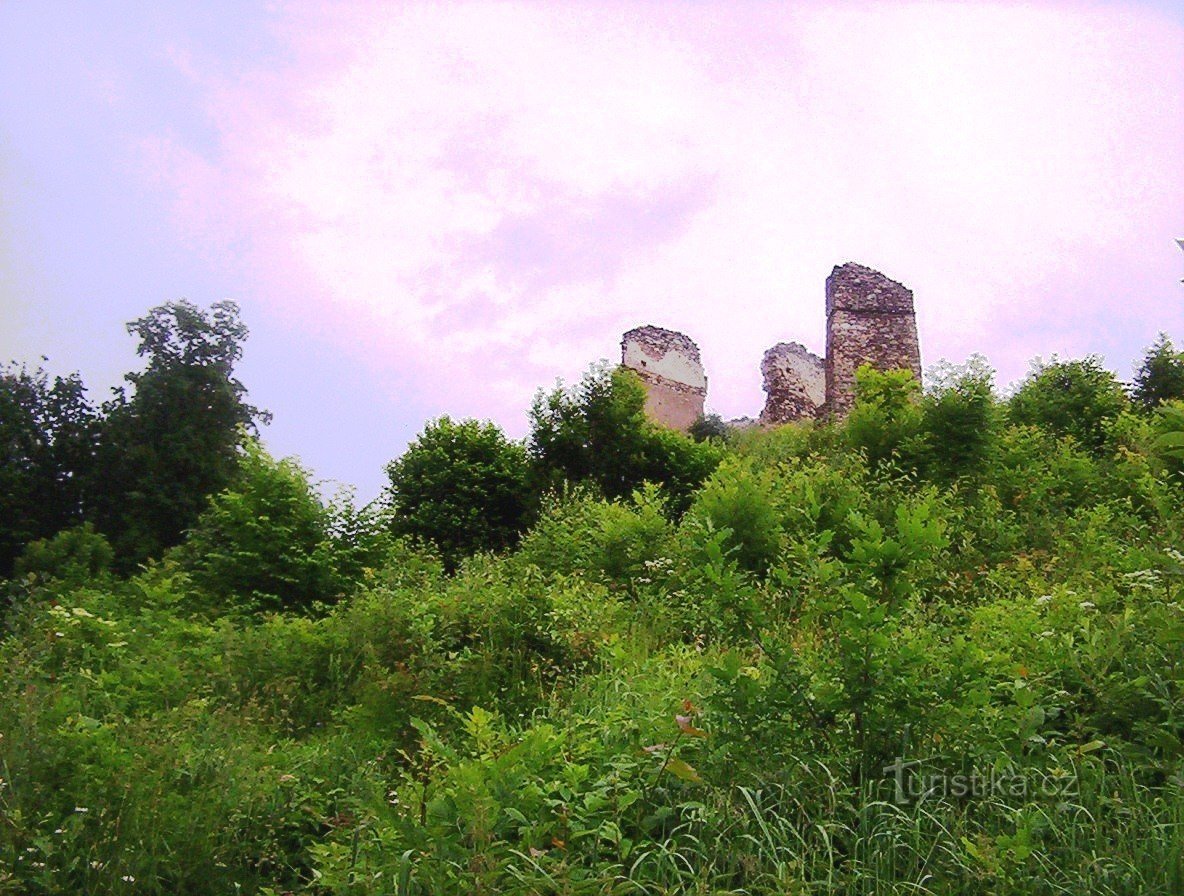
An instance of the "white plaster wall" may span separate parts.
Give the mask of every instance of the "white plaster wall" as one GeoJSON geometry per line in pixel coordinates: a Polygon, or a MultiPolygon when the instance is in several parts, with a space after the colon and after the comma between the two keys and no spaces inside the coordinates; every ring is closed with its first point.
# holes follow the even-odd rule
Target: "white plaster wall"
{"type": "Polygon", "coordinates": [[[669,380],[695,388],[706,389],[707,381],[702,367],[700,363],[676,350],[668,351],[658,357],[653,357],[639,341],[630,340],[624,347],[623,364],[628,367],[660,376],[669,380]]]}

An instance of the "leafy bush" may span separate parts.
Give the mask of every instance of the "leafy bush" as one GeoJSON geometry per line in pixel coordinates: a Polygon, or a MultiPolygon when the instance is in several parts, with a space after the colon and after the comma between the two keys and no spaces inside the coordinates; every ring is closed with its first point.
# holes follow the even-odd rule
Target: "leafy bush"
{"type": "Polygon", "coordinates": [[[54,580],[80,586],[89,582],[103,582],[110,569],[113,558],[113,550],[105,538],[96,531],[91,523],[61,531],[51,538],[37,540],[27,545],[14,564],[14,579],[47,581],[54,580]]]}
{"type": "Polygon", "coordinates": [[[781,548],[782,530],[777,498],[777,478],[773,470],[754,470],[751,464],[727,462],[722,465],[697,494],[689,513],[690,517],[709,523],[713,530],[724,532],[722,543],[726,552],[731,553],[741,568],[762,577],[777,559],[781,548]]]}
{"type": "Polygon", "coordinates": [[[863,451],[873,467],[887,462],[916,438],[920,428],[919,385],[912,373],[906,370],[881,371],[864,364],[856,371],[855,404],[846,420],[845,435],[853,447],[863,451]]]}
{"type": "Polygon", "coordinates": [[[1071,436],[1085,450],[1097,455],[1103,453],[1107,443],[1107,427],[1123,411],[1127,401],[1122,387],[1113,374],[1104,368],[1099,357],[1091,356],[1075,361],[1035,362],[1029,375],[1007,405],[1010,418],[1015,424],[1038,426],[1058,436],[1071,436]]]}
{"type": "Polygon", "coordinates": [[[403,455],[388,466],[394,530],[399,534],[435,543],[449,567],[454,566],[464,556],[480,550],[500,551],[516,542],[529,510],[526,455],[522,446],[509,441],[495,424],[468,420],[457,423],[445,416],[428,424],[403,455]]]}
{"type": "Polygon", "coordinates": [[[920,459],[922,467],[930,477],[949,482],[961,476],[979,475],[984,471],[998,427],[995,400],[992,385],[994,373],[980,356],[975,356],[961,368],[946,366],[931,373],[930,386],[922,402],[920,459]]]}
{"type": "Polygon", "coordinates": [[[336,599],[338,586],[332,548],[328,541],[329,516],[308,482],[307,473],[291,460],[274,461],[257,443],[248,441],[241,456],[235,485],[212,497],[177,554],[180,565],[188,574],[197,592],[221,607],[254,605],[264,609],[299,608],[336,599]]]}
{"type": "Polygon", "coordinates": [[[1164,402],[1175,400],[1184,400],[1184,352],[1177,352],[1166,333],[1160,333],[1158,339],[1147,351],[1134,380],[1131,395],[1133,402],[1144,411],[1152,411],[1164,402]]]}
{"type": "Polygon", "coordinates": [[[611,369],[604,364],[592,367],[575,386],[567,390],[561,387],[537,395],[531,410],[530,452],[539,488],[557,488],[564,482],[589,484],[607,498],[626,498],[648,481],[665,487],[675,509],[685,509],[690,493],[717,465],[724,449],[712,442],[697,442],[679,433],[659,427],[645,419],[645,387],[635,373],[624,368],[611,369]]]}
{"type": "Polygon", "coordinates": [[[672,553],[674,530],[665,515],[666,503],[653,485],[636,492],[628,501],[606,501],[577,491],[563,499],[553,498],[546,506],[539,522],[523,541],[518,558],[548,573],[568,575],[577,573],[615,588],[630,587],[651,574],[652,566],[672,553]]]}

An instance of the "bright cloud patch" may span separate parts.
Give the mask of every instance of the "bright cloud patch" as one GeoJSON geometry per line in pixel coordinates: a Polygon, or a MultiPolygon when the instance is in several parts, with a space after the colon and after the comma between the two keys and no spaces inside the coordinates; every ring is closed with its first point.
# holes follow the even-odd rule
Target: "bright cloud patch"
{"type": "Polygon", "coordinates": [[[534,388],[613,352],[622,330],[646,322],[682,329],[700,342],[711,381],[709,404],[731,415],[758,411],[760,352],[777,340],[794,339],[822,348],[822,282],[832,265],[853,259],[878,267],[916,290],[925,360],[983,350],[1011,377],[1037,352],[1103,350],[1115,317],[1126,327],[1181,325],[1175,235],[1184,188],[1184,79],[1181,29],[1126,9],[944,5],[692,6],[669,12],[648,5],[474,5],[405,8],[333,7],[313,15],[298,8],[275,21],[292,52],[283,70],[222,71],[214,61],[177,56],[202,89],[222,142],[212,156],[163,136],[144,142],[145,157],[174,192],[178,220],[217,251],[239,253],[255,294],[318,331],[327,331],[428,395],[442,412],[492,416],[514,427],[534,388]]]}

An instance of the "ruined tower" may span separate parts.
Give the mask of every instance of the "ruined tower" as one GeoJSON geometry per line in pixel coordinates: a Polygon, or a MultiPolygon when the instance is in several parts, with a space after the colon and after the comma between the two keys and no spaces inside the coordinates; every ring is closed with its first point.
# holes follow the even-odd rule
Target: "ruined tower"
{"type": "Polygon", "coordinates": [[[652,326],[642,326],[625,333],[622,340],[622,365],[636,372],[646,386],[646,413],[651,420],[667,427],[685,431],[703,414],[707,383],[697,345],[683,333],[652,326]]]}
{"type": "Polygon", "coordinates": [[[867,363],[881,370],[904,369],[911,371],[919,382],[922,376],[912,291],[904,286],[865,266],[848,263],[834,268],[826,283],[827,352],[825,366],[825,411],[839,417],[849,411],[854,402],[855,370],[867,363]]]}
{"type": "Polygon", "coordinates": [[[796,342],[777,344],[765,352],[761,365],[766,402],[759,419],[761,425],[770,426],[816,417],[825,397],[825,361],[796,342]]]}

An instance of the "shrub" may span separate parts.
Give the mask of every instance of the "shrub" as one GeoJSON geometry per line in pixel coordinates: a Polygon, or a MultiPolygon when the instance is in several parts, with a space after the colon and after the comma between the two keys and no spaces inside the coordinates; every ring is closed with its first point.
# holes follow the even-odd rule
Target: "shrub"
{"type": "Polygon", "coordinates": [[[241,456],[235,484],[211,498],[176,556],[202,599],[212,599],[216,606],[244,605],[270,609],[307,607],[316,602],[336,599],[338,585],[333,564],[333,551],[327,540],[329,516],[309,484],[306,472],[293,460],[275,461],[256,443],[248,441],[241,456]]]}
{"type": "Polygon", "coordinates": [[[923,399],[920,425],[921,439],[921,464],[928,475],[941,481],[950,482],[959,477],[981,473],[985,468],[997,427],[996,408],[992,385],[994,373],[981,356],[974,356],[960,368],[947,365],[931,373],[931,387],[923,399]]]}
{"type": "Polygon", "coordinates": [[[754,470],[751,464],[742,462],[724,462],[698,493],[688,513],[691,517],[710,524],[711,530],[726,531],[722,541],[725,551],[730,552],[742,569],[759,576],[764,575],[776,560],[781,547],[782,529],[777,500],[778,483],[772,470],[754,470]]]}
{"type": "Polygon", "coordinates": [[[461,558],[476,551],[505,549],[516,542],[525,523],[529,502],[526,453],[521,445],[508,440],[495,424],[470,420],[456,422],[445,416],[429,424],[401,457],[388,466],[394,530],[399,534],[435,543],[449,568],[455,567],[461,558]]]}
{"type": "Polygon", "coordinates": [[[1103,454],[1107,441],[1107,427],[1122,412],[1127,402],[1124,391],[1112,372],[1103,368],[1100,357],[1090,356],[1078,361],[1035,362],[1031,371],[1009,402],[1008,409],[1011,422],[1041,427],[1058,436],[1071,436],[1085,450],[1095,455],[1103,454]]]}
{"type": "Polygon", "coordinates": [[[848,441],[855,448],[863,451],[872,467],[882,465],[901,451],[917,436],[920,427],[919,384],[908,370],[881,371],[864,364],[856,372],[855,403],[846,421],[845,434],[848,441]]]}
{"type": "Polygon", "coordinates": [[[1172,400],[1184,400],[1184,352],[1177,352],[1166,333],[1160,333],[1158,339],[1147,351],[1134,380],[1131,397],[1135,404],[1145,411],[1151,411],[1164,402],[1172,400]]]}
{"type": "Polygon", "coordinates": [[[578,573],[614,588],[632,590],[639,580],[649,576],[651,564],[672,553],[673,528],[665,516],[665,503],[654,485],[635,492],[628,500],[608,501],[577,492],[563,499],[553,498],[545,509],[539,522],[523,540],[519,559],[550,573],[564,575],[578,573]]]}
{"type": "Polygon", "coordinates": [[[563,481],[590,484],[608,499],[627,497],[647,481],[657,483],[666,488],[675,510],[685,509],[691,491],[715,468],[724,450],[713,442],[696,442],[682,434],[653,425],[644,417],[645,387],[635,373],[624,368],[611,369],[605,364],[592,367],[570,391],[560,387],[547,394],[539,392],[532,407],[529,449],[539,487],[557,488],[563,481]]]}
{"type": "Polygon", "coordinates": [[[86,523],[80,526],[64,530],[50,538],[37,540],[27,545],[15,562],[14,579],[27,579],[31,578],[40,581],[57,580],[66,584],[80,585],[97,580],[102,581],[110,569],[114,551],[105,538],[95,530],[92,524],[86,523]]]}

